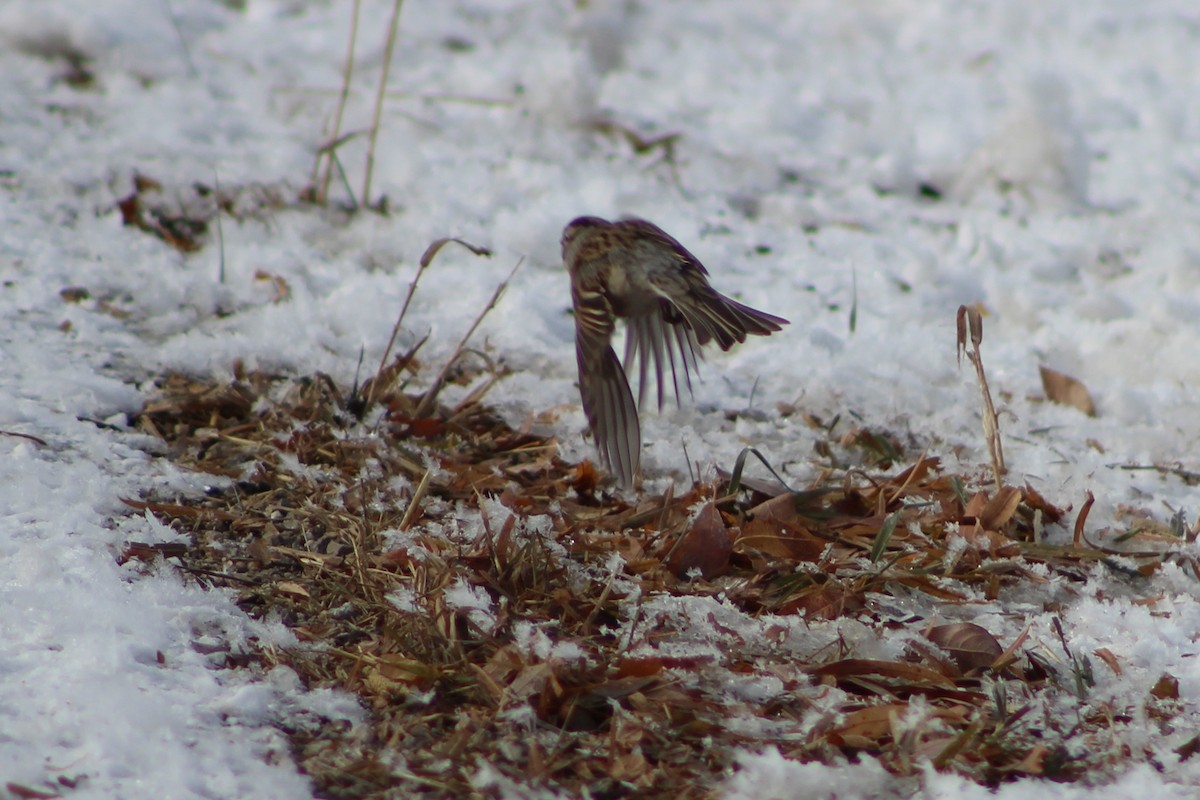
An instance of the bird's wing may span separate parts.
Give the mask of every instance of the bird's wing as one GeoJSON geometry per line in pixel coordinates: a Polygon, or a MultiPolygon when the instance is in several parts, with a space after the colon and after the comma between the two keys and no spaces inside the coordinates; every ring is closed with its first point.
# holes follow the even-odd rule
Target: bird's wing
{"type": "Polygon", "coordinates": [[[641,444],[639,420],[628,381],[610,342],[614,327],[614,318],[609,302],[602,292],[578,290],[573,293],[576,328],[576,347],[582,405],[601,458],[616,475],[624,486],[632,488],[639,464],[641,444]]]}
{"type": "Polygon", "coordinates": [[[695,333],[696,339],[701,346],[715,340],[722,350],[728,350],[736,343],[744,342],[748,335],[766,335],[781,330],[783,325],[789,324],[787,320],[752,308],[723,296],[705,282],[689,280],[687,292],[680,299],[673,301],[672,306],[695,333]]]}
{"type": "Polygon", "coordinates": [[[697,362],[700,355],[699,345],[692,327],[684,324],[668,322],[667,316],[672,313],[669,307],[665,310],[661,308],[657,312],[632,317],[628,320],[625,359],[626,369],[632,369],[636,360],[638,375],[638,406],[643,405],[648,382],[649,370],[652,362],[656,381],[658,409],[663,409],[665,393],[665,367],[670,366],[671,383],[677,402],[681,402],[680,371],[689,394],[692,390],[692,373],[698,369],[697,362]]]}
{"type": "MultiPolygon", "coordinates": [[[[677,403],[681,403],[680,376],[690,395],[692,388],[692,373],[698,371],[698,362],[701,357],[695,326],[687,324],[683,316],[676,312],[671,298],[686,288],[681,279],[671,278],[677,270],[661,270],[646,269],[647,279],[658,300],[649,312],[631,315],[628,321],[625,360],[626,369],[632,371],[636,360],[639,379],[638,405],[644,404],[651,364],[656,382],[658,409],[662,410],[666,392],[665,371],[669,367],[671,374],[671,383],[677,403]]],[[[680,272],[695,271],[701,276],[708,275],[703,264],[673,237],[649,221],[633,217],[623,219],[620,224],[638,233],[637,243],[626,256],[632,260],[647,262],[665,255],[672,257],[680,272]]]]}
{"type": "Polygon", "coordinates": [[[692,371],[696,371],[702,345],[715,340],[724,351],[746,339],[747,335],[766,335],[780,330],[787,320],[749,307],[725,297],[712,288],[707,279],[708,272],[700,261],[678,241],[654,224],[638,218],[628,218],[621,222],[638,232],[641,243],[628,257],[644,261],[669,255],[675,269],[646,270],[650,286],[660,299],[653,311],[630,317],[625,362],[630,370],[638,359],[639,405],[644,401],[651,361],[657,381],[659,409],[663,407],[665,366],[670,367],[677,402],[681,399],[678,377],[681,370],[690,393],[692,371]]]}

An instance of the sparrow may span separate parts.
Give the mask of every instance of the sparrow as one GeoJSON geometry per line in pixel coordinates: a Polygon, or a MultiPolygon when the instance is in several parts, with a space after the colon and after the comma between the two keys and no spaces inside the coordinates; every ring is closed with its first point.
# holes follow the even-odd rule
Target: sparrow
{"type": "Polygon", "coordinates": [[[582,406],[600,457],[625,487],[631,487],[639,467],[641,443],[638,407],[643,403],[653,365],[659,411],[664,406],[665,366],[669,366],[676,403],[680,402],[680,374],[689,392],[701,347],[713,341],[724,351],[751,335],[770,335],[789,321],[736,302],[712,289],[705,266],[678,241],[648,220],[630,217],[613,222],[585,215],[565,225],[561,243],[564,264],[570,276],[575,323],[575,341],[582,406]],[[617,317],[626,321],[627,336],[624,369],[611,345],[617,317]],[[636,406],[625,370],[633,370],[636,361],[639,385],[636,406]]]}

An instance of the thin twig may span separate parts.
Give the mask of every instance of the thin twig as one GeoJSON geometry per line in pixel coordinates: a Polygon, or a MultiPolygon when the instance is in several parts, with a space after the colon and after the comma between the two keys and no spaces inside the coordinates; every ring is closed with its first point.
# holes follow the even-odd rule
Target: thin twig
{"type": "MultiPolygon", "coordinates": [[[[338,142],[345,109],[348,99],[353,71],[354,58],[361,5],[361,0],[354,0],[352,11],[350,36],[343,66],[343,78],[333,123],[332,142],[338,142]]],[[[317,201],[321,206],[327,202],[329,186],[332,178],[332,171],[335,163],[334,154],[331,149],[326,155],[325,171],[320,181],[320,186],[317,196],[317,201]]],[[[319,151],[317,163],[319,168],[321,154],[319,151]]]]}
{"type": "Polygon", "coordinates": [[[488,313],[494,308],[509,283],[524,261],[523,256],[516,264],[506,279],[497,286],[487,305],[483,309],[460,341],[453,354],[444,364],[428,390],[426,391],[413,414],[413,418],[421,418],[427,415],[431,410],[450,370],[464,349],[469,340],[488,313]]]}
{"type": "Polygon", "coordinates": [[[394,325],[387,345],[382,356],[376,375],[376,379],[372,382],[371,389],[366,400],[365,408],[369,408],[374,402],[377,395],[377,388],[402,324],[423,272],[427,269],[445,244],[452,242],[458,243],[477,255],[491,255],[490,250],[469,243],[463,240],[455,238],[442,238],[435,241],[428,246],[420,259],[417,272],[410,286],[401,310],[394,325]]]}
{"type": "Polygon", "coordinates": [[[216,213],[215,217],[219,248],[219,283],[224,286],[226,275],[226,258],[225,243],[223,233],[220,183],[219,174],[214,166],[213,170],[214,176],[214,188],[216,213]]]}
{"type": "Polygon", "coordinates": [[[0,435],[22,438],[32,441],[39,445],[44,447],[49,446],[47,441],[36,436],[28,434],[12,431],[0,430],[0,435]]]}
{"type": "Polygon", "coordinates": [[[1186,485],[1193,486],[1200,484],[1200,472],[1185,469],[1181,466],[1172,466],[1152,464],[1145,465],[1141,464],[1126,464],[1114,463],[1104,465],[1110,469],[1118,469],[1128,471],[1155,471],[1163,475],[1172,475],[1181,479],[1186,485]]]}
{"type": "Polygon", "coordinates": [[[392,15],[388,28],[388,35],[386,43],[379,84],[377,91],[370,130],[364,182],[362,196],[362,204],[371,207],[370,189],[374,165],[376,144],[381,123],[382,110],[386,94],[386,87],[398,32],[398,26],[403,0],[394,0],[392,15]]]}
{"type": "Polygon", "coordinates": [[[849,315],[849,331],[852,336],[856,332],[858,313],[857,278],[856,270],[853,264],[851,265],[852,281],[852,300],[849,315]]]}
{"type": "Polygon", "coordinates": [[[177,16],[171,4],[170,0],[163,0],[168,16],[179,40],[184,59],[190,75],[194,79],[199,78],[199,74],[191,55],[190,46],[185,36],[177,16]]]}

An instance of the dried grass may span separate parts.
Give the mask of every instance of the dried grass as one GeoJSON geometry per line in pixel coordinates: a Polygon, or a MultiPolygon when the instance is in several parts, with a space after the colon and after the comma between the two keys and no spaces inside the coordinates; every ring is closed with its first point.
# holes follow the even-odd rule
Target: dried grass
{"type": "MultiPolygon", "coordinates": [[[[1062,781],[1095,780],[1142,754],[1122,747],[1122,732],[1140,713],[1171,717],[1170,699],[1148,698],[1144,708],[1118,708],[1090,697],[1091,657],[1020,635],[1006,646],[981,625],[898,618],[880,611],[889,601],[921,597],[934,607],[962,607],[1055,576],[1068,591],[1111,555],[1091,547],[1053,547],[1034,541],[1037,525],[1062,520],[1064,512],[1027,487],[967,492],[979,479],[942,473],[938,460],[923,455],[892,477],[847,470],[799,492],[737,475],[733,492],[724,481],[629,505],[601,491],[592,465],[564,463],[552,439],[513,430],[479,402],[416,413],[427,393],[405,394],[395,381],[381,381],[377,398],[386,411],[376,431],[359,422],[347,392],[323,374],[295,380],[251,372],[226,385],[169,374],[139,419],[140,428],[163,439],[175,464],[229,479],[206,496],[133,501],[188,535],[189,544],[156,547],[130,542],[123,557],[148,561],[167,558],[202,584],[229,589],[249,614],[282,618],[304,646],[257,653],[261,665],[288,664],[310,687],[333,686],[357,694],[372,716],[366,731],[329,726],[288,730],[298,762],[326,798],[499,796],[500,789],[478,783],[481,764],[514,781],[582,796],[713,797],[741,749],[775,745],[789,759],[835,763],[867,753],[898,775],[917,777],[927,761],[989,786],[1028,774],[1062,781]],[[753,642],[714,618],[702,635],[720,648],[720,657],[670,657],[643,645],[702,633],[676,630],[643,614],[645,597],[718,596],[748,621],[804,619],[813,628],[848,617],[887,635],[911,634],[911,645],[894,661],[863,657],[841,643],[800,658],[792,648],[753,642]],[[721,688],[747,676],[770,677],[784,688],[761,704],[738,699],[721,688]],[[584,654],[578,659],[538,655],[530,632],[584,654]],[[475,613],[455,600],[466,588],[487,601],[488,613],[475,613]]],[[[895,438],[875,431],[835,440],[830,425],[828,448],[874,460],[880,441],[888,441],[888,458],[905,459],[895,438]]],[[[1176,554],[1170,547],[1138,553],[1135,570],[1147,574],[1176,554]]],[[[1110,668],[1121,667],[1112,653],[1096,654],[1110,668]]]]}

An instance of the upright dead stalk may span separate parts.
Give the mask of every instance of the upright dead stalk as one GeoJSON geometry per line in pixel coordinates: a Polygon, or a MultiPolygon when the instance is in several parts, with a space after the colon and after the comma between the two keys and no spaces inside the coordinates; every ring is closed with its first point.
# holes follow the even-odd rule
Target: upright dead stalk
{"type": "Polygon", "coordinates": [[[964,353],[975,366],[983,404],[982,425],[991,460],[997,490],[1002,489],[1002,477],[1006,471],[998,422],[998,416],[994,407],[981,357],[980,350],[983,334],[982,317],[976,307],[960,306],[957,312],[957,347],[959,364],[964,353]],[[971,348],[967,349],[968,331],[971,348]]]}
{"type": "MultiPolygon", "coordinates": [[[[341,87],[329,142],[336,144],[340,142],[342,123],[351,85],[361,6],[361,0],[353,0],[351,16],[351,30],[343,66],[341,87]]],[[[319,186],[315,173],[313,182],[317,189],[316,203],[323,205],[328,199],[328,193],[336,157],[335,153],[336,147],[330,147],[319,150],[316,165],[319,171],[322,155],[326,158],[324,171],[319,180],[319,186]]]]}
{"type": "Polygon", "coordinates": [[[426,416],[433,410],[436,399],[443,385],[450,370],[461,354],[467,343],[488,313],[493,309],[524,260],[522,257],[515,265],[507,278],[497,286],[490,299],[460,341],[454,352],[444,364],[428,390],[424,393],[413,414],[414,419],[426,416]]]}
{"type": "Polygon", "coordinates": [[[388,341],[366,399],[366,408],[370,407],[378,396],[379,386],[384,383],[385,369],[399,332],[422,275],[443,247],[452,241],[466,248],[476,255],[491,257],[491,251],[457,238],[441,238],[431,243],[420,258],[417,272],[411,284],[388,341]]]}
{"type": "Polygon", "coordinates": [[[394,0],[392,13],[388,28],[388,33],[369,135],[369,141],[362,198],[362,203],[366,206],[371,207],[370,191],[375,157],[375,151],[384,101],[386,94],[387,82],[397,37],[400,14],[404,0],[394,0]]]}

